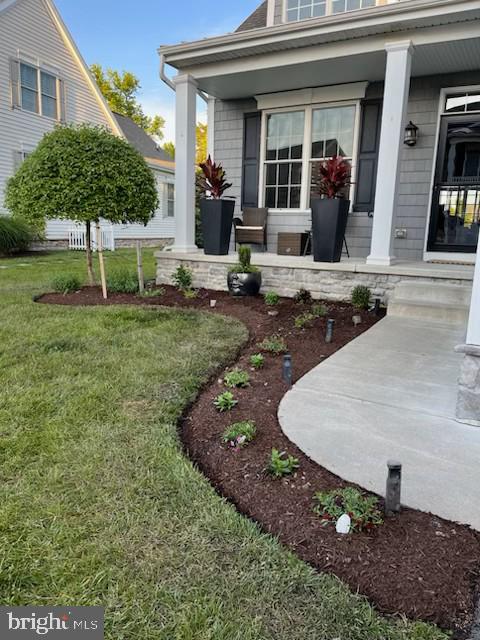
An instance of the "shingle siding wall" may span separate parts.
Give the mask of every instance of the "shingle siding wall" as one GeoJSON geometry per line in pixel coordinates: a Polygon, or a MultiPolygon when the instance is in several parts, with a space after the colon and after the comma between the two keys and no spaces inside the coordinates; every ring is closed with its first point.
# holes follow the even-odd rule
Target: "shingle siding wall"
{"type": "MultiPolygon", "coordinates": [[[[422,260],[429,213],[432,174],[435,151],[440,93],[441,88],[480,84],[480,71],[431,77],[413,78],[411,85],[407,121],[412,120],[419,128],[419,138],[416,147],[403,147],[400,169],[399,194],[394,227],[407,229],[407,238],[394,240],[395,255],[399,258],[415,261],[422,260]]],[[[230,192],[237,197],[237,215],[240,199],[243,127],[243,113],[256,110],[255,100],[245,101],[217,102],[215,132],[215,159],[223,163],[234,186],[230,192]]],[[[351,255],[355,257],[365,257],[369,254],[373,220],[365,213],[353,213],[349,218],[347,230],[347,241],[351,255]]],[[[302,231],[310,227],[310,222],[308,213],[270,213],[268,222],[269,226],[268,235],[269,251],[277,251],[277,235],[279,231],[302,231]]],[[[382,97],[384,86],[380,83],[374,83],[368,87],[367,97],[373,98],[382,97]]]]}

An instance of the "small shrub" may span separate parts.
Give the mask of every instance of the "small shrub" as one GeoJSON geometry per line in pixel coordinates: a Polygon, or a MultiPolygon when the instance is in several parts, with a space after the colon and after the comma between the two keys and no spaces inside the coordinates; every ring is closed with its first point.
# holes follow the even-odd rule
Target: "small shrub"
{"type": "Polygon", "coordinates": [[[188,268],[183,265],[179,265],[171,277],[174,284],[176,288],[182,291],[190,290],[192,288],[193,276],[192,271],[188,268]]]}
{"type": "Polygon", "coordinates": [[[194,299],[198,297],[198,293],[196,290],[192,289],[187,289],[183,291],[183,294],[184,298],[189,299],[194,299]]]}
{"type": "Polygon", "coordinates": [[[135,272],[126,270],[121,270],[108,274],[107,279],[107,288],[110,293],[138,293],[139,286],[138,281],[138,277],[135,272]]]}
{"type": "Polygon", "coordinates": [[[261,369],[264,365],[265,359],[263,355],[259,353],[255,354],[250,357],[250,365],[255,369],[261,369]]]}
{"type": "Polygon", "coordinates": [[[315,318],[324,317],[327,315],[327,309],[324,305],[320,304],[313,304],[311,308],[311,312],[315,318]]]}
{"type": "Polygon", "coordinates": [[[266,338],[258,345],[264,351],[277,355],[287,352],[287,344],[284,338],[278,335],[273,335],[266,338]]]}
{"type": "Polygon", "coordinates": [[[79,290],[81,286],[80,279],[76,275],[70,274],[63,274],[55,277],[52,282],[52,287],[55,292],[65,294],[71,293],[79,290]]]}
{"type": "Polygon", "coordinates": [[[243,388],[249,386],[250,382],[250,377],[248,373],[237,368],[226,374],[224,378],[224,382],[226,386],[232,388],[241,387],[243,388]]]}
{"type": "Polygon", "coordinates": [[[294,322],[296,328],[301,329],[311,325],[315,317],[311,312],[305,312],[295,317],[294,322]]]}
{"type": "Polygon", "coordinates": [[[327,492],[317,492],[314,497],[316,504],[313,509],[315,513],[321,517],[323,525],[334,523],[344,514],[348,514],[351,519],[351,529],[354,531],[368,531],[379,525],[383,522],[382,514],[378,508],[378,499],[374,496],[366,496],[356,489],[352,487],[334,490],[327,492]]]}
{"type": "Polygon", "coordinates": [[[139,295],[145,298],[156,297],[160,297],[164,295],[166,290],[162,287],[157,288],[145,289],[143,293],[139,295]]]}
{"type": "Polygon", "coordinates": [[[267,292],[264,296],[264,300],[266,305],[269,306],[274,306],[278,305],[280,298],[279,294],[275,292],[267,292]]]}
{"type": "Polygon", "coordinates": [[[215,407],[221,412],[229,411],[235,407],[239,403],[234,397],[232,392],[228,391],[219,395],[215,398],[214,403],[215,407]]]}
{"type": "Polygon", "coordinates": [[[295,294],[294,298],[294,302],[298,304],[310,304],[312,300],[312,296],[310,291],[304,288],[302,288],[295,294]]]}
{"type": "Polygon", "coordinates": [[[367,286],[363,285],[357,285],[352,291],[351,298],[353,306],[359,309],[367,310],[369,306],[371,298],[371,291],[367,286]]]}
{"type": "Polygon", "coordinates": [[[231,267],[229,270],[230,273],[255,273],[260,270],[255,266],[251,265],[251,250],[249,246],[244,245],[240,245],[238,252],[239,262],[231,267]]]}
{"type": "Polygon", "coordinates": [[[13,218],[9,216],[4,216],[0,214],[0,254],[8,255],[26,250],[33,239],[33,232],[27,224],[21,220],[13,218]]]}
{"type": "Polygon", "coordinates": [[[255,421],[247,420],[231,424],[225,431],[222,438],[223,442],[228,444],[232,447],[240,447],[245,445],[252,441],[256,434],[256,430],[255,421]]]}
{"type": "Polygon", "coordinates": [[[299,468],[299,460],[284,452],[280,452],[276,449],[272,449],[271,456],[267,468],[267,472],[275,478],[280,478],[286,475],[289,475],[299,468]]]}

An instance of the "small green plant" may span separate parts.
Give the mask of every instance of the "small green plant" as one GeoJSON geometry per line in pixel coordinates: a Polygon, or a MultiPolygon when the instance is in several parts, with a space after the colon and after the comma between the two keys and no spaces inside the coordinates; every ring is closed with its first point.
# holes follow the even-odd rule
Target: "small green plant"
{"type": "Polygon", "coordinates": [[[164,295],[165,295],[165,290],[162,286],[158,288],[153,288],[145,289],[143,293],[140,294],[141,297],[147,298],[160,297],[164,295]]]}
{"type": "Polygon", "coordinates": [[[222,438],[223,442],[229,444],[231,447],[236,448],[246,445],[253,440],[256,434],[256,427],[255,422],[248,420],[238,422],[230,425],[225,431],[222,438]]]}
{"type": "Polygon", "coordinates": [[[266,471],[275,478],[280,478],[286,475],[289,475],[299,468],[299,463],[298,459],[284,452],[280,452],[276,449],[272,449],[272,451],[266,471]]]}
{"type": "Polygon", "coordinates": [[[126,270],[120,270],[110,273],[107,277],[107,290],[112,293],[138,293],[139,288],[138,277],[135,272],[126,270]]]}
{"type": "Polygon", "coordinates": [[[310,291],[304,288],[302,288],[295,294],[294,298],[294,302],[298,304],[310,304],[312,300],[312,296],[310,291]]]}
{"type": "Polygon", "coordinates": [[[301,329],[311,325],[315,317],[311,312],[305,312],[295,317],[294,322],[296,328],[301,329]]]}
{"type": "Polygon", "coordinates": [[[192,271],[188,268],[183,265],[179,265],[171,277],[175,287],[181,291],[186,291],[192,289],[193,276],[192,271]]]}
{"type": "Polygon", "coordinates": [[[320,304],[313,304],[311,308],[311,312],[315,318],[324,317],[327,315],[327,309],[324,305],[320,304]]]}
{"type": "Polygon", "coordinates": [[[266,305],[269,306],[274,306],[278,305],[280,298],[279,294],[275,292],[267,292],[264,296],[264,300],[266,305]]]}
{"type": "Polygon", "coordinates": [[[228,372],[224,377],[224,382],[227,387],[234,388],[241,388],[248,387],[250,383],[250,378],[249,374],[245,371],[236,368],[228,372]]]}
{"type": "Polygon", "coordinates": [[[356,489],[351,487],[324,492],[317,492],[314,497],[315,505],[313,509],[315,513],[321,517],[323,525],[334,524],[344,514],[348,514],[351,519],[351,527],[352,531],[371,531],[374,527],[383,523],[382,515],[378,507],[378,498],[374,496],[367,496],[356,489]]]}
{"type": "Polygon", "coordinates": [[[32,230],[24,221],[7,216],[1,215],[0,218],[0,255],[4,254],[8,255],[26,250],[34,238],[34,234],[32,230]]]}
{"type": "Polygon", "coordinates": [[[256,354],[253,354],[250,358],[250,365],[255,369],[261,369],[264,365],[265,360],[264,356],[260,353],[256,354]]]}
{"type": "Polygon", "coordinates": [[[238,403],[238,402],[234,397],[232,392],[226,391],[219,395],[214,399],[214,406],[219,410],[217,411],[223,412],[228,411],[234,408],[238,403]]]}
{"type": "Polygon", "coordinates": [[[287,344],[284,338],[276,334],[271,336],[264,339],[258,346],[264,351],[271,353],[275,355],[279,355],[287,352],[287,344]]]}
{"type": "Polygon", "coordinates": [[[76,275],[68,274],[64,274],[55,277],[52,282],[52,287],[55,292],[65,294],[71,293],[76,291],[80,289],[81,285],[80,280],[76,275]]]}
{"type": "Polygon", "coordinates": [[[367,286],[363,285],[358,285],[352,290],[351,299],[353,306],[359,309],[368,310],[371,298],[371,291],[367,286]]]}
{"type": "Polygon", "coordinates": [[[259,269],[251,264],[251,250],[249,246],[244,245],[240,245],[238,252],[239,261],[229,269],[229,273],[255,273],[259,271],[259,269]]]}
{"type": "Polygon", "coordinates": [[[198,293],[196,290],[192,289],[187,289],[183,291],[183,294],[184,298],[189,299],[194,299],[198,297],[198,293]]]}

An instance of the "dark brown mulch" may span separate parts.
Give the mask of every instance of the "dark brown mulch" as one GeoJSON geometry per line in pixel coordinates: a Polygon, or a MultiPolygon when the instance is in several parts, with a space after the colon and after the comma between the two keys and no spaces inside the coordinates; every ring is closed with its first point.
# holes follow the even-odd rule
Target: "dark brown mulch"
{"type": "MultiPolygon", "coordinates": [[[[345,486],[343,481],[309,459],[282,434],[277,418],[277,407],[287,388],[281,379],[281,357],[266,355],[265,367],[259,371],[250,371],[251,387],[234,391],[239,403],[231,412],[219,414],[213,406],[213,398],[225,389],[221,382],[222,372],[201,393],[182,421],[181,436],[188,453],[222,495],[233,501],[239,510],[256,521],[318,570],[332,573],[369,598],[380,611],[433,622],[454,632],[458,638],[465,637],[472,623],[480,569],[480,534],[468,528],[419,511],[404,508],[399,516],[390,518],[372,532],[338,536],[333,527],[324,527],[312,511],[312,497],[315,492],[345,486]],[[300,459],[300,469],[293,477],[279,481],[270,479],[263,471],[272,447],[287,451],[300,459]],[[221,436],[227,425],[243,419],[254,419],[257,425],[257,436],[251,444],[239,451],[233,451],[221,443],[221,436]]],[[[240,355],[237,365],[248,370],[250,355],[259,351],[257,343],[267,336],[277,332],[286,338],[292,358],[295,380],[378,321],[378,317],[363,313],[363,322],[358,328],[353,327],[350,305],[326,302],[329,317],[336,319],[334,341],[327,345],[324,340],[326,318],[318,319],[310,329],[294,329],[293,318],[306,309],[284,298],[278,307],[279,317],[270,317],[261,298],[241,300],[231,298],[225,293],[201,290],[197,299],[187,300],[171,287],[165,287],[165,294],[158,298],[140,298],[129,295],[112,295],[106,303],[151,304],[209,309],[209,300],[215,297],[218,306],[212,311],[237,317],[248,327],[251,336],[240,355]]],[[[46,294],[40,302],[63,304],[105,304],[97,289],[86,289],[70,295],[46,294]]]]}

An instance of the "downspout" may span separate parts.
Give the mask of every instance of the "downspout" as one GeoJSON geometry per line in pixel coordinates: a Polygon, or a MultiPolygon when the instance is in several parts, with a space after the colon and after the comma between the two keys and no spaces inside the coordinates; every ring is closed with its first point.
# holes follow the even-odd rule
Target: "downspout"
{"type": "MultiPolygon", "coordinates": [[[[162,81],[174,91],[176,90],[174,82],[166,75],[165,68],[165,59],[163,53],[159,52],[160,62],[160,67],[159,74],[162,81]]],[[[199,89],[197,92],[198,96],[204,100],[207,105],[210,98],[204,92],[199,89]]]]}

